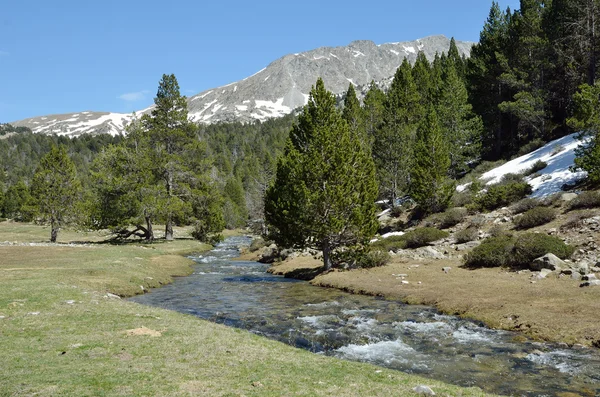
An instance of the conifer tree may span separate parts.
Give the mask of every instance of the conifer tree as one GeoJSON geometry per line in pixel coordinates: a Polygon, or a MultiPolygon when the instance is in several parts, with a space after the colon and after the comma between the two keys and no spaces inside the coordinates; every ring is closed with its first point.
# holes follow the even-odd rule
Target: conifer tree
{"type": "Polygon", "coordinates": [[[373,156],[377,169],[381,193],[391,201],[392,205],[396,204],[396,199],[401,192],[405,191],[409,180],[409,172],[412,156],[412,147],[416,128],[422,115],[421,97],[412,76],[412,68],[406,58],[396,72],[390,88],[386,95],[386,100],[384,105],[383,122],[380,128],[375,133],[373,147],[373,156]]]}
{"type": "Polygon", "coordinates": [[[285,247],[304,247],[311,246],[322,250],[325,270],[332,266],[331,255],[338,247],[367,242],[377,229],[374,204],[377,194],[374,166],[370,156],[356,134],[351,133],[347,123],[335,107],[335,97],[325,89],[323,81],[319,78],[310,93],[309,101],[292,130],[283,156],[279,159],[275,180],[266,192],[265,205],[266,220],[271,235],[278,245],[285,247]]]}
{"type": "Polygon", "coordinates": [[[569,121],[570,125],[581,132],[580,137],[583,141],[581,145],[576,149],[576,154],[574,170],[585,170],[588,174],[587,179],[592,185],[596,186],[600,185],[600,84],[596,83],[593,87],[586,84],[582,85],[579,92],[574,95],[575,115],[569,121]]]}
{"type": "Polygon", "coordinates": [[[480,139],[483,129],[481,118],[473,114],[471,105],[468,99],[468,93],[464,82],[458,75],[452,62],[447,62],[444,74],[444,78],[438,106],[437,106],[441,129],[448,146],[451,163],[449,173],[453,178],[457,178],[468,170],[468,164],[478,159],[480,155],[480,139]]]}
{"type": "Polygon", "coordinates": [[[383,122],[383,117],[385,98],[385,93],[372,81],[363,101],[363,107],[364,125],[367,141],[372,145],[377,131],[383,122]]]}
{"type": "Polygon", "coordinates": [[[353,83],[350,83],[347,92],[346,92],[342,114],[343,119],[346,120],[351,132],[354,134],[362,133],[363,129],[363,123],[362,110],[359,102],[357,98],[353,83]]]}
{"type": "Polygon", "coordinates": [[[42,158],[33,178],[31,187],[32,197],[32,204],[37,221],[50,224],[51,228],[50,241],[56,242],[60,228],[71,221],[75,215],[74,210],[80,194],[81,186],[77,176],[75,166],[68,156],[65,148],[55,146],[42,158]]]}
{"type": "Polygon", "coordinates": [[[431,65],[423,52],[419,52],[412,70],[412,76],[416,87],[419,93],[421,101],[421,106],[426,106],[435,100],[435,95],[432,77],[431,74],[431,65]]]}
{"type": "Polygon", "coordinates": [[[443,211],[448,205],[454,190],[454,184],[447,175],[450,164],[450,158],[447,144],[440,127],[438,117],[433,106],[430,106],[427,115],[418,128],[414,152],[414,162],[410,171],[411,177],[409,189],[411,197],[415,200],[420,209],[425,213],[433,213],[443,211]]]}
{"type": "Polygon", "coordinates": [[[150,115],[143,115],[142,123],[148,135],[150,145],[153,171],[157,179],[161,182],[164,195],[160,197],[161,215],[165,223],[165,237],[168,241],[173,239],[173,225],[176,221],[184,219],[190,216],[192,212],[192,202],[194,187],[198,174],[206,172],[208,165],[204,146],[199,140],[197,135],[198,127],[188,119],[187,102],[185,96],[181,96],[177,79],[173,74],[169,75],[164,74],[159,84],[158,92],[154,100],[155,106],[150,115]]]}

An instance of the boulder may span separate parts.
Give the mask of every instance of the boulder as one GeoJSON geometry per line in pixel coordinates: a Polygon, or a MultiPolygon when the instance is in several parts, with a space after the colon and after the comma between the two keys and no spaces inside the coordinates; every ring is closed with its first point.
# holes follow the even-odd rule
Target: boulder
{"type": "Polygon", "coordinates": [[[443,273],[449,273],[449,271],[453,268],[449,267],[444,267],[441,269],[445,272],[443,273]]]}
{"type": "Polygon", "coordinates": [[[583,281],[589,281],[598,280],[595,274],[593,273],[589,273],[591,274],[584,275],[582,278],[583,281]]]}
{"type": "Polygon", "coordinates": [[[590,270],[590,265],[587,261],[583,260],[580,261],[572,264],[570,264],[570,266],[574,271],[579,273],[582,275],[589,274],[590,270]]]}
{"type": "Polygon", "coordinates": [[[534,259],[530,269],[538,271],[544,269],[549,269],[552,271],[557,271],[561,269],[566,267],[566,263],[559,258],[555,254],[549,253],[541,257],[534,259]]]}
{"type": "Polygon", "coordinates": [[[429,396],[434,396],[436,395],[434,391],[429,387],[424,385],[420,385],[414,388],[413,387],[413,391],[418,394],[429,396]]]}
{"type": "Polygon", "coordinates": [[[560,196],[560,200],[565,202],[569,202],[576,198],[577,198],[578,195],[575,193],[564,193],[560,196]]]}
{"type": "Polygon", "coordinates": [[[592,281],[587,281],[581,284],[580,283],[580,287],[598,286],[600,286],[600,280],[590,280],[592,281]]]}

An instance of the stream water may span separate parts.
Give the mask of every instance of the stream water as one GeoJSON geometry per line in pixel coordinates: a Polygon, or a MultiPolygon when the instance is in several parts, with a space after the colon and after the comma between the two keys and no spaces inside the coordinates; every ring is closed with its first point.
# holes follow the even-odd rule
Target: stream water
{"type": "Polygon", "coordinates": [[[349,294],[336,290],[316,287],[304,282],[266,274],[267,264],[234,260],[239,254],[238,248],[251,243],[248,237],[231,237],[206,254],[192,258],[198,263],[193,274],[144,295],[133,297],[132,301],[195,315],[204,319],[240,328],[314,352],[351,360],[362,361],[463,386],[477,386],[489,392],[519,396],[554,396],[567,392],[588,396],[600,395],[600,352],[595,349],[573,349],[534,342],[516,342],[514,333],[488,329],[474,322],[440,314],[430,307],[407,305],[394,301],[349,294]]]}

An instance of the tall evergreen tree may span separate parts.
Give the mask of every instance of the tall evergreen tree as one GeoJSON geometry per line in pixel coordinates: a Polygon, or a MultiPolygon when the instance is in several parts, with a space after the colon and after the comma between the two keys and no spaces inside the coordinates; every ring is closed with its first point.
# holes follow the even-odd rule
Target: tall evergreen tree
{"type": "Polygon", "coordinates": [[[445,140],[448,144],[449,154],[451,162],[449,172],[452,177],[457,178],[468,171],[468,164],[479,159],[481,147],[480,140],[483,129],[481,118],[472,112],[472,106],[468,99],[468,93],[464,81],[458,76],[453,63],[447,62],[443,83],[437,108],[440,121],[440,125],[445,140]]]}
{"type": "Polygon", "coordinates": [[[411,196],[424,213],[433,213],[442,211],[447,207],[454,190],[454,185],[447,174],[450,166],[450,159],[448,147],[440,127],[438,117],[433,106],[430,106],[427,115],[418,128],[414,152],[414,163],[410,170],[411,176],[409,189],[411,196]]]}
{"type": "Polygon", "coordinates": [[[383,116],[385,100],[386,97],[384,92],[372,81],[363,101],[363,109],[364,125],[367,141],[372,145],[377,131],[381,126],[383,122],[383,116]]]}
{"type": "Polygon", "coordinates": [[[154,172],[158,180],[162,182],[164,189],[164,195],[161,199],[161,208],[162,216],[165,222],[165,237],[168,241],[173,239],[173,225],[176,221],[190,216],[192,209],[191,205],[196,175],[206,171],[208,165],[206,161],[205,147],[198,139],[196,125],[188,119],[187,102],[185,96],[181,96],[177,79],[173,74],[169,75],[164,74],[159,84],[158,92],[154,100],[155,106],[150,115],[144,115],[141,122],[148,133],[154,172]]]}
{"type": "Polygon", "coordinates": [[[359,102],[355,91],[354,86],[351,82],[344,98],[344,105],[342,113],[342,117],[347,123],[352,133],[357,134],[362,133],[363,129],[364,129],[363,124],[362,109],[359,102]]]}
{"type": "Polygon", "coordinates": [[[374,166],[371,158],[356,135],[351,133],[347,123],[335,107],[335,97],[326,90],[322,80],[318,79],[310,94],[309,100],[292,131],[283,156],[279,160],[275,181],[267,191],[265,201],[266,220],[271,234],[278,245],[301,247],[312,246],[322,250],[325,270],[332,266],[331,252],[341,246],[367,242],[377,229],[374,204],[377,194],[374,166]]]}
{"type": "Polygon", "coordinates": [[[476,113],[481,116],[484,124],[484,134],[482,138],[483,157],[492,159],[500,157],[506,150],[506,146],[511,144],[513,140],[510,117],[502,113],[498,107],[499,104],[507,100],[511,100],[513,93],[507,86],[501,78],[507,68],[508,30],[510,19],[510,11],[503,13],[500,9],[498,3],[494,0],[487,20],[480,35],[479,43],[473,46],[469,60],[467,77],[469,82],[469,91],[470,99],[476,113]]]}
{"type": "Polygon", "coordinates": [[[77,176],[75,166],[68,156],[65,147],[52,147],[50,152],[40,160],[40,164],[33,178],[31,187],[32,197],[32,204],[37,220],[44,223],[49,223],[51,227],[50,242],[56,242],[60,228],[71,221],[75,215],[75,209],[81,190],[81,186],[77,176]]]}
{"type": "Polygon", "coordinates": [[[574,128],[581,131],[580,137],[583,141],[581,145],[576,149],[576,155],[574,169],[579,170],[585,170],[588,174],[588,179],[591,184],[595,186],[600,185],[600,84],[596,83],[593,87],[586,84],[582,85],[579,92],[575,94],[574,100],[575,106],[575,116],[569,120],[569,124],[574,128]]]}
{"type": "Polygon", "coordinates": [[[390,88],[386,95],[386,100],[384,105],[383,122],[380,128],[375,133],[373,147],[373,156],[377,169],[381,193],[390,200],[393,206],[400,192],[405,191],[408,184],[412,155],[412,146],[417,125],[422,115],[421,97],[412,76],[412,68],[406,58],[396,72],[390,88]]]}

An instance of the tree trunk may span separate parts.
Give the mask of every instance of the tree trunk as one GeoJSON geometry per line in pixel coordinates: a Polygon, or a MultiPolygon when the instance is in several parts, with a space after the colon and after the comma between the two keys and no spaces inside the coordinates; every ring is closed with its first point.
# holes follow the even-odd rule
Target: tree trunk
{"type": "Polygon", "coordinates": [[[150,242],[152,242],[154,239],[153,229],[152,222],[150,217],[145,217],[146,223],[147,224],[146,231],[146,240],[150,242]]]}
{"type": "Polygon", "coordinates": [[[328,239],[323,240],[322,248],[324,267],[324,271],[330,270],[332,266],[331,259],[330,254],[331,256],[331,249],[330,244],[328,239]]]}
{"type": "Polygon", "coordinates": [[[50,242],[55,243],[56,243],[58,233],[59,229],[58,225],[56,225],[53,221],[51,228],[51,235],[50,242]]]}
{"type": "Polygon", "coordinates": [[[167,219],[165,230],[165,239],[169,241],[172,241],[173,239],[173,226],[171,218],[167,219]]]}

